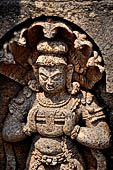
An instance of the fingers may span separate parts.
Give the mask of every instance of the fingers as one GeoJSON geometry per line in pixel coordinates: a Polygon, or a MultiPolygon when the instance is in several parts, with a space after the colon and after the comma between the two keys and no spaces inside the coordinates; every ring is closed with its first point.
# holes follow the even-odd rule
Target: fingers
{"type": "Polygon", "coordinates": [[[80,130],[80,126],[78,125],[76,125],[71,133],[71,139],[75,139],[77,136],[80,130]]]}

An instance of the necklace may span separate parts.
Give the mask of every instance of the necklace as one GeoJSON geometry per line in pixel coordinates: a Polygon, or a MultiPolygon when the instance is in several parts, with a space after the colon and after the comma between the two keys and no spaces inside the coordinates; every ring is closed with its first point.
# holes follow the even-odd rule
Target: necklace
{"type": "Polygon", "coordinates": [[[39,104],[44,107],[52,108],[56,108],[61,107],[65,105],[70,101],[71,97],[71,95],[65,100],[62,101],[58,103],[53,103],[45,100],[44,97],[41,96],[41,94],[38,94],[37,97],[39,104]]]}

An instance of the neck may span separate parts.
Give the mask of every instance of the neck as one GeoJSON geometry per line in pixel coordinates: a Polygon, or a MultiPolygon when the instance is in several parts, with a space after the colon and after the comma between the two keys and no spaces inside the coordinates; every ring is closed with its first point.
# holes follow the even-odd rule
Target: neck
{"type": "Polygon", "coordinates": [[[66,98],[69,96],[65,89],[62,90],[62,91],[55,93],[50,93],[44,92],[44,96],[49,99],[53,102],[65,100],[63,99],[66,98]]]}

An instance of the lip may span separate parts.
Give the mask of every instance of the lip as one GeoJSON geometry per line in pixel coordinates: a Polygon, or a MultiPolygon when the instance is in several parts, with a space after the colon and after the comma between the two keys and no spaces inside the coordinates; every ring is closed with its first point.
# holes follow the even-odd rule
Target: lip
{"type": "Polygon", "coordinates": [[[46,85],[46,89],[49,90],[53,90],[54,89],[53,85],[46,85]]]}

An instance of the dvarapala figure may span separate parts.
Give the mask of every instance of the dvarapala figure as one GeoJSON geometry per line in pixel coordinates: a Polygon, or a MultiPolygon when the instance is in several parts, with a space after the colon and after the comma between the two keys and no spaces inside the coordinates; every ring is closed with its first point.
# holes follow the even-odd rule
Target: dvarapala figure
{"type": "Polygon", "coordinates": [[[8,116],[4,124],[3,135],[4,140],[11,142],[16,142],[20,141],[33,134],[34,134],[34,138],[32,142],[27,161],[26,166],[26,170],[44,170],[48,169],[71,170],[84,170],[85,166],[84,161],[80,152],[77,146],[77,142],[92,149],[102,149],[106,148],[110,146],[110,131],[108,126],[105,120],[105,116],[102,107],[100,107],[96,99],[92,94],[87,91],[81,90],[79,82],[73,82],[73,79],[72,79],[74,67],[69,58],[68,53],[68,46],[66,42],[61,40],[45,39],[40,41],[37,45],[37,50],[39,54],[34,63],[32,64],[37,82],[39,92],[34,92],[28,87],[24,87],[24,89],[19,93],[17,97],[12,100],[9,106],[9,110],[11,114],[8,116]],[[84,127],[80,126],[81,122],[84,122],[84,127]],[[27,116],[27,123],[24,122],[27,116]]]}

